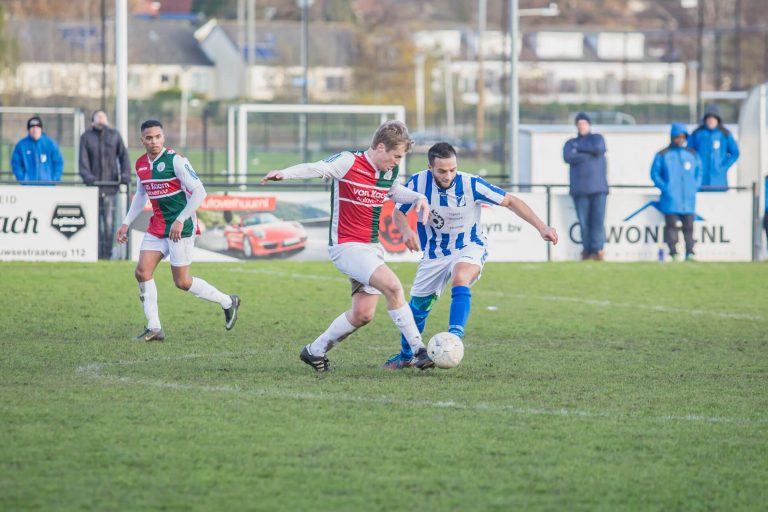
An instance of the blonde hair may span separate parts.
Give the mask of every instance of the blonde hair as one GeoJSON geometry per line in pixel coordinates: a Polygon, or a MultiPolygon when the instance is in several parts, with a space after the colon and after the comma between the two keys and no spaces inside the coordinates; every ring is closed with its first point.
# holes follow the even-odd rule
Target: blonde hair
{"type": "Polygon", "coordinates": [[[386,150],[389,151],[399,146],[405,146],[405,152],[410,151],[414,141],[410,138],[407,127],[403,122],[396,120],[388,120],[379,126],[373,137],[371,147],[375,149],[380,143],[384,144],[386,150]]]}

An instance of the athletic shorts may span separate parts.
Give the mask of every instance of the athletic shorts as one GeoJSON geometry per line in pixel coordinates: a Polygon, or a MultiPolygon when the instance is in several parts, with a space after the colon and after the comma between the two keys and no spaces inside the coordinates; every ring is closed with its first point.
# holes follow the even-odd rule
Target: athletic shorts
{"type": "Polygon", "coordinates": [[[370,294],[381,294],[381,292],[370,285],[370,278],[376,269],[385,263],[383,249],[380,244],[370,244],[354,242],[348,242],[328,247],[329,255],[336,268],[349,277],[352,289],[352,295],[360,291],[370,294]]]}
{"type": "Polygon", "coordinates": [[[189,266],[192,262],[192,256],[194,248],[195,236],[181,238],[178,242],[174,242],[167,238],[160,238],[146,232],[139,250],[144,251],[154,251],[161,252],[164,258],[170,255],[169,259],[171,266],[178,267],[189,266]]]}
{"type": "MultiPolygon", "coordinates": [[[[424,297],[434,295],[440,296],[446,284],[451,281],[454,266],[458,263],[468,263],[480,266],[481,272],[487,256],[486,248],[473,243],[447,256],[442,256],[435,259],[422,259],[419,264],[410,296],[424,297]]],[[[478,277],[470,286],[480,278],[479,274],[478,277]]]]}

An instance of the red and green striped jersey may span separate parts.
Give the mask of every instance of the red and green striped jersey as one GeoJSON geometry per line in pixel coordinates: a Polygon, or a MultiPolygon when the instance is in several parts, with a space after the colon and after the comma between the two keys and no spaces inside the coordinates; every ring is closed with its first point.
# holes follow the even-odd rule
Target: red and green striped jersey
{"type": "MultiPolygon", "coordinates": [[[[147,232],[159,238],[167,238],[172,225],[180,213],[186,207],[188,197],[193,189],[203,186],[187,159],[179,155],[171,149],[165,148],[154,161],[150,161],[146,153],[137,160],[135,165],[138,182],[138,186],[143,186],[150,201],[153,212],[147,232]]],[[[200,234],[196,216],[194,214],[185,220],[182,232],[182,237],[189,237],[195,234],[200,234]]]]}
{"type": "Polygon", "coordinates": [[[377,171],[363,150],[355,152],[344,152],[329,158],[327,162],[336,159],[344,160],[342,165],[349,168],[341,177],[334,179],[331,198],[331,220],[329,236],[329,246],[348,242],[377,243],[379,239],[379,220],[382,207],[399,171],[397,165],[390,171],[377,171]]]}

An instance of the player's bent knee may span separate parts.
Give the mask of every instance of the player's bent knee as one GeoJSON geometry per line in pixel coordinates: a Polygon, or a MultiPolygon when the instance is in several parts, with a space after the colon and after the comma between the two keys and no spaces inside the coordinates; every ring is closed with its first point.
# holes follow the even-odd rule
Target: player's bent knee
{"type": "Polygon", "coordinates": [[[360,311],[352,310],[352,316],[353,318],[349,320],[356,327],[360,327],[369,323],[372,321],[375,315],[375,310],[358,310],[360,311]]]}
{"type": "Polygon", "coordinates": [[[152,279],[152,272],[149,271],[139,267],[138,266],[135,270],[135,277],[138,282],[145,282],[151,279],[152,279]]]}
{"type": "Polygon", "coordinates": [[[178,288],[184,291],[188,291],[191,288],[192,284],[192,280],[190,279],[175,279],[174,282],[177,288],[178,288]]]}

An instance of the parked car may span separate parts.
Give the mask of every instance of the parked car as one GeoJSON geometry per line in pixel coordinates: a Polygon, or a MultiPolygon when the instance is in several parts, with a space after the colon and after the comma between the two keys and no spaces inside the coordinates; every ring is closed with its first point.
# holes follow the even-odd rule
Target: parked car
{"type": "Polygon", "coordinates": [[[243,216],[238,224],[227,226],[224,231],[228,249],[241,251],[245,258],[262,257],[276,255],[284,255],[299,252],[305,248],[307,237],[305,229],[298,221],[285,221],[268,212],[259,212],[243,216]]]}

